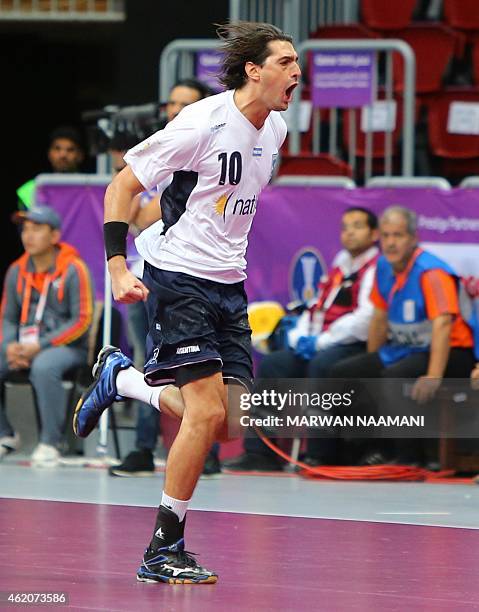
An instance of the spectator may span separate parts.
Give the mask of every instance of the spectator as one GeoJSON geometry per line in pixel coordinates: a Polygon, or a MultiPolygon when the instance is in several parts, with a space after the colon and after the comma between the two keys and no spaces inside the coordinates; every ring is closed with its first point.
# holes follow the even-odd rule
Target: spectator
{"type": "MultiPolygon", "coordinates": [[[[29,211],[16,213],[15,220],[21,224],[21,237],[25,253],[9,267],[5,280],[1,307],[0,384],[14,370],[29,370],[29,378],[36,394],[41,420],[40,442],[32,456],[33,465],[55,465],[58,461],[60,443],[62,439],[66,412],[66,399],[61,382],[65,372],[86,363],[88,334],[93,312],[93,293],[88,269],[73,247],[60,241],[61,227],[60,219],[53,209],[45,207],[32,207],[29,211]]],[[[0,457],[19,448],[19,437],[12,429],[7,419],[4,406],[0,406],[0,457]]]]}
{"type": "Polygon", "coordinates": [[[168,99],[165,106],[166,114],[166,118],[165,125],[176,117],[183,108],[199,100],[210,96],[213,92],[207,85],[196,79],[192,78],[187,78],[177,82],[170,91],[168,99]]]}
{"type": "MultiPolygon", "coordinates": [[[[312,378],[317,379],[330,377],[332,366],[341,359],[365,352],[368,327],[373,309],[369,296],[372,287],[376,261],[379,252],[375,244],[378,237],[376,216],[368,210],[360,207],[353,207],[346,210],[342,217],[341,242],[344,248],[337,254],[326,282],[320,286],[319,298],[316,304],[303,312],[296,327],[289,332],[289,348],[272,353],[264,358],[259,368],[258,378],[312,378]]],[[[226,463],[225,468],[236,470],[263,470],[280,469],[281,465],[276,457],[257,436],[244,438],[244,454],[226,463]]],[[[307,453],[310,463],[331,461],[336,447],[333,440],[309,438],[307,453]]]]}
{"type": "Polygon", "coordinates": [[[57,128],[50,134],[48,154],[47,154],[53,173],[75,173],[80,171],[84,158],[84,154],[81,136],[75,128],[67,126],[57,128]]]}
{"type": "MultiPolygon", "coordinates": [[[[374,305],[374,312],[368,333],[368,354],[356,356],[342,361],[333,367],[331,376],[341,378],[416,378],[411,395],[415,402],[424,403],[432,399],[443,378],[468,378],[474,367],[473,339],[471,330],[460,314],[458,295],[458,278],[449,265],[430,253],[418,247],[416,215],[412,210],[398,206],[393,206],[385,210],[380,220],[380,242],[383,254],[379,259],[371,299],[374,305]]],[[[419,452],[415,445],[404,440],[397,444],[396,455],[401,462],[416,462],[419,452]]],[[[371,458],[377,457],[376,462],[383,462],[385,458],[372,451],[371,458]]]]}
{"type": "MultiPolygon", "coordinates": [[[[56,173],[71,173],[80,172],[84,157],[84,151],[80,134],[75,128],[68,126],[56,128],[49,136],[49,145],[47,155],[51,168],[51,172],[56,173]]],[[[29,209],[34,204],[35,192],[35,179],[31,179],[17,189],[18,203],[18,208],[22,210],[29,209]]]]}
{"type": "MultiPolygon", "coordinates": [[[[109,474],[115,476],[141,476],[154,474],[155,468],[153,455],[160,430],[158,412],[151,405],[140,402],[136,427],[136,449],[128,454],[120,465],[110,467],[109,474]]],[[[137,233],[161,219],[160,196],[170,184],[172,176],[154,190],[140,194],[135,198],[131,208],[130,230],[137,233]]],[[[172,121],[184,107],[198,100],[208,96],[212,93],[207,86],[195,79],[185,79],[176,84],[171,90],[166,107],[166,122],[172,121]]],[[[136,358],[141,357],[143,367],[146,338],[148,331],[148,323],[145,303],[141,301],[128,305],[128,317],[129,329],[134,348],[136,358]]],[[[111,149],[113,168],[117,172],[123,168],[125,164],[123,157],[127,149],[136,144],[125,134],[120,134],[112,140],[111,149]]],[[[219,472],[218,446],[214,445],[205,462],[204,474],[211,475],[219,472]]],[[[128,263],[131,271],[140,279],[143,274],[143,261],[134,248],[128,251],[128,263]]]]}

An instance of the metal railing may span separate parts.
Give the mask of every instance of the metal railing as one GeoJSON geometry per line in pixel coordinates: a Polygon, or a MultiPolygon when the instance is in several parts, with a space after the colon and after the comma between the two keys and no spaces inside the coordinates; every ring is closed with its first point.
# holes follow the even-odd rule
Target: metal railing
{"type": "Polygon", "coordinates": [[[231,21],[242,20],[266,22],[273,24],[292,36],[296,44],[308,38],[319,26],[357,22],[359,11],[359,0],[230,0],[230,7],[229,14],[231,21]]]}
{"type": "Polygon", "coordinates": [[[193,76],[194,72],[194,52],[202,50],[214,50],[219,48],[222,44],[220,40],[216,39],[177,39],[168,44],[163,50],[160,58],[159,71],[159,101],[162,102],[166,101],[170,90],[179,79],[193,76]]]}
{"type": "MultiPolygon", "coordinates": [[[[415,58],[414,53],[410,46],[402,40],[394,39],[367,40],[363,39],[345,40],[308,40],[298,44],[297,49],[301,63],[305,65],[306,54],[311,51],[372,51],[376,53],[375,67],[377,84],[378,60],[378,53],[382,52],[386,53],[385,96],[386,101],[393,100],[393,85],[392,52],[399,52],[403,57],[404,65],[403,117],[402,134],[402,162],[401,175],[406,176],[412,176],[414,167],[414,124],[415,102],[415,58]]],[[[295,94],[292,104],[292,116],[290,132],[289,149],[291,154],[299,154],[300,148],[299,111],[302,86],[300,82],[299,91],[295,94]]],[[[330,113],[329,153],[337,156],[338,130],[339,120],[337,109],[331,108],[330,113]]],[[[372,174],[372,146],[373,132],[369,125],[366,134],[365,176],[367,180],[372,174]]],[[[385,174],[392,174],[393,139],[392,132],[388,131],[385,134],[385,174]]],[[[355,163],[355,121],[354,114],[350,113],[350,120],[351,137],[349,141],[348,160],[354,171],[355,163]]],[[[313,118],[313,125],[318,128],[313,134],[313,153],[319,153],[319,112],[315,112],[313,118]]]]}
{"type": "Polygon", "coordinates": [[[0,20],[9,21],[101,21],[107,22],[125,20],[125,0],[0,0],[0,20]]]}
{"type": "Polygon", "coordinates": [[[464,188],[479,188],[479,176],[473,175],[475,176],[470,176],[463,179],[459,185],[459,187],[464,188]]]}
{"type": "Polygon", "coordinates": [[[288,186],[311,187],[340,187],[350,189],[356,188],[356,183],[350,178],[342,176],[321,176],[299,175],[283,175],[273,179],[273,184],[276,186],[288,186]]]}
{"type": "Polygon", "coordinates": [[[423,188],[427,189],[431,188],[445,190],[451,190],[451,184],[444,177],[417,177],[413,176],[387,177],[379,176],[371,178],[367,181],[365,187],[370,188],[423,188]]]}
{"type": "MultiPolygon", "coordinates": [[[[402,119],[402,151],[401,176],[412,176],[414,169],[414,124],[415,102],[415,58],[411,47],[403,41],[394,39],[376,40],[308,40],[298,45],[298,52],[303,64],[307,53],[314,50],[375,51],[375,79],[377,83],[377,73],[378,53],[386,52],[385,101],[393,100],[393,91],[392,52],[400,52],[405,62],[402,119]]],[[[170,90],[178,79],[192,76],[194,72],[194,53],[201,50],[215,50],[221,46],[221,41],[214,39],[178,39],[168,44],[162,52],[159,68],[159,101],[166,101],[170,90]]],[[[299,111],[302,84],[291,103],[292,113],[290,130],[289,151],[296,156],[300,150],[299,111]]],[[[329,153],[338,157],[339,140],[338,129],[340,118],[336,108],[331,108],[330,113],[329,138],[329,153]]],[[[385,135],[384,175],[390,176],[393,172],[393,133],[386,130],[385,135]]],[[[367,181],[372,175],[373,132],[369,125],[365,135],[366,150],[364,174],[367,181]]],[[[354,172],[356,165],[355,149],[356,137],[356,124],[353,110],[350,115],[350,135],[347,159],[354,172]]],[[[320,153],[320,132],[319,109],[313,111],[313,153],[320,153]]]]}

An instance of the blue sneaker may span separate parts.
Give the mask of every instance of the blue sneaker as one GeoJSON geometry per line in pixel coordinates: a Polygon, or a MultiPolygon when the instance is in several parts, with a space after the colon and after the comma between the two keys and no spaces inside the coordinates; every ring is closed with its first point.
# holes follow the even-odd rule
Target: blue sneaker
{"type": "Polygon", "coordinates": [[[142,563],[137,573],[137,580],[141,582],[151,583],[186,584],[215,584],[219,575],[200,566],[194,558],[193,554],[184,550],[184,542],[183,538],[173,544],[157,549],[154,553],[148,549],[145,553],[142,563]]]}
{"type": "Polygon", "coordinates": [[[125,401],[124,397],[118,394],[116,386],[116,377],[119,371],[127,368],[133,365],[132,361],[117,348],[112,346],[106,346],[101,349],[92,371],[94,379],[92,383],[83,393],[75,408],[73,419],[73,428],[76,435],[83,438],[88,436],[96,426],[104,410],[110,406],[115,401],[125,401]]]}

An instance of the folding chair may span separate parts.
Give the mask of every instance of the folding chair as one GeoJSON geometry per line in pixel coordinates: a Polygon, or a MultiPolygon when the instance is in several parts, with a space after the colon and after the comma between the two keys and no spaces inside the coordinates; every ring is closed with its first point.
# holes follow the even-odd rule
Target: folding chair
{"type": "MultiPolygon", "coordinates": [[[[68,392],[66,403],[67,409],[64,429],[65,433],[65,439],[69,447],[72,447],[73,436],[72,432],[71,421],[73,410],[83,390],[90,384],[92,379],[91,372],[96,356],[102,345],[103,328],[103,302],[95,302],[93,321],[89,332],[88,345],[88,358],[87,363],[66,372],[63,378],[63,387],[68,392]]],[[[37,431],[41,431],[41,423],[37,397],[35,391],[29,380],[29,370],[10,371],[0,388],[1,403],[5,408],[6,391],[18,385],[27,385],[31,387],[35,419],[35,424],[37,431]]],[[[112,343],[118,343],[121,330],[121,315],[116,309],[112,309],[112,343]]],[[[110,410],[110,424],[113,436],[116,457],[121,458],[114,410],[110,410]]]]}

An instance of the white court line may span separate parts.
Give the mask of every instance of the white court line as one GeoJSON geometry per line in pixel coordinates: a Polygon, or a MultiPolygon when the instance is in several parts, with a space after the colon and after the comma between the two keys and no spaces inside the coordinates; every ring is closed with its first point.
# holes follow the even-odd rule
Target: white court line
{"type": "Polygon", "coordinates": [[[376,514],[384,514],[398,516],[449,516],[452,514],[449,512],[376,512],[376,514]]]}

